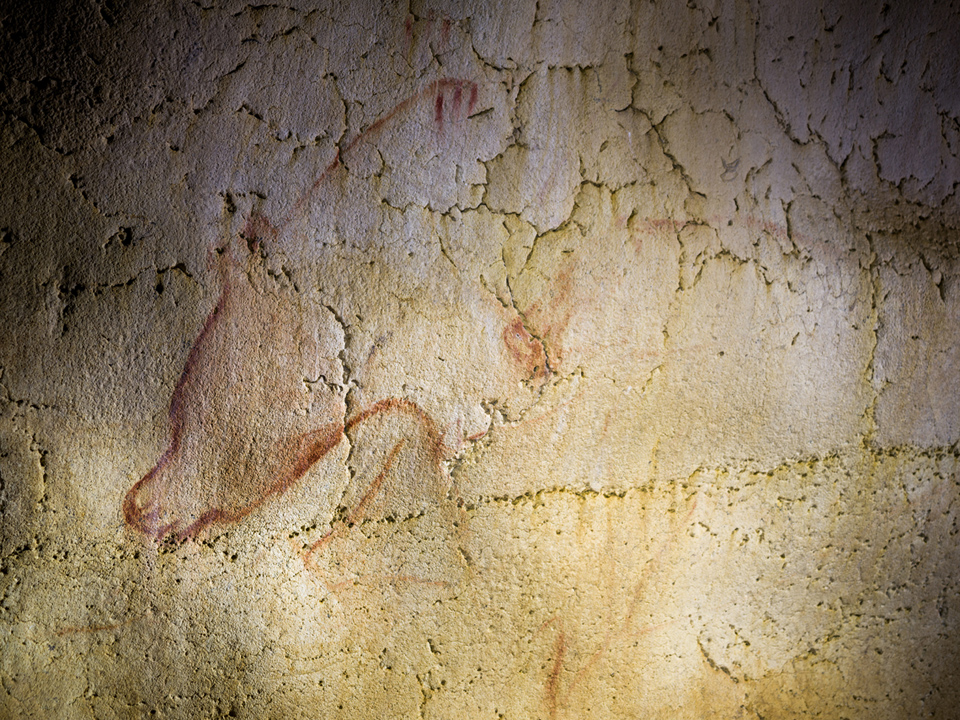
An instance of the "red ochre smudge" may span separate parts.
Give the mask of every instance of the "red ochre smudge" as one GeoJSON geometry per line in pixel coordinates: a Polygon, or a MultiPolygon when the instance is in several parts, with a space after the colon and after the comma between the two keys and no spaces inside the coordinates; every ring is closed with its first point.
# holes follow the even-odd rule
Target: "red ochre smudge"
{"type": "Polygon", "coordinates": [[[522,319],[518,317],[504,329],[502,337],[505,345],[512,358],[523,370],[526,378],[537,379],[546,377],[548,373],[545,351],[542,343],[531,335],[524,325],[522,319]]]}

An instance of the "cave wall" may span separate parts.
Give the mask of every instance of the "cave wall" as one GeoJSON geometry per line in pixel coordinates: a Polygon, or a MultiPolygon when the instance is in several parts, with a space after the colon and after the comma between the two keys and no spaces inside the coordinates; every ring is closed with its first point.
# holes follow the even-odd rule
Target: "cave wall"
{"type": "Polygon", "coordinates": [[[958,717],[960,589],[960,283],[960,16],[939,3],[613,2],[245,4],[81,2],[0,10],[0,633],[0,712],[4,717],[853,718],[958,717]]]}

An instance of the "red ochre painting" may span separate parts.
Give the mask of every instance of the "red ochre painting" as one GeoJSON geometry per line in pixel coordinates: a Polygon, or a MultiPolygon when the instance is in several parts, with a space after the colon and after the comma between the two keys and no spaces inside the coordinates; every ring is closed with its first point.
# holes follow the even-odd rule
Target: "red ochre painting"
{"type": "MultiPolygon", "coordinates": [[[[345,146],[295,204],[285,218],[276,225],[259,213],[251,213],[239,235],[217,251],[222,293],[193,344],[169,403],[169,443],[153,467],[127,492],[122,505],[126,524],[156,542],[194,538],[207,528],[237,523],[273,497],[281,495],[350,435],[359,434],[366,438],[359,448],[352,442],[351,460],[358,469],[346,492],[340,524],[308,549],[306,562],[346,528],[372,517],[402,516],[419,513],[426,499],[445,497],[449,482],[442,463],[451,453],[433,419],[413,401],[394,397],[383,399],[348,416],[344,394],[332,391],[317,404],[304,408],[303,377],[292,358],[316,355],[317,337],[306,326],[304,305],[295,292],[272,281],[264,262],[263,246],[298,231],[318,193],[354,148],[378,135],[386,125],[418,107],[429,114],[438,132],[474,113],[479,87],[469,80],[446,78],[434,81],[387,112],[345,146]]],[[[549,308],[536,301],[524,313],[540,330],[534,337],[520,315],[505,319],[501,336],[505,352],[524,379],[538,384],[547,380],[562,360],[562,335],[576,304],[569,298],[571,279],[568,268],[555,277],[554,302],[549,308]],[[543,338],[556,350],[548,358],[543,338]]],[[[650,218],[633,230],[638,245],[647,234],[682,229],[684,222],[650,218]]],[[[779,237],[787,234],[781,226],[748,218],[747,227],[779,237]]],[[[478,440],[483,433],[465,439],[478,440]]]]}
{"type": "MultiPolygon", "coordinates": [[[[196,538],[210,527],[236,524],[270,500],[282,495],[346,440],[350,441],[351,480],[342,497],[340,511],[323,536],[302,546],[306,570],[320,575],[319,557],[366,519],[416,516],[427,504],[448,498],[450,481],[443,464],[453,454],[433,418],[412,400],[396,397],[382,399],[350,415],[342,388],[304,406],[303,381],[305,375],[296,360],[319,352],[317,337],[308,327],[304,305],[293,289],[276,284],[265,265],[263,248],[298,230],[318,192],[354,148],[418,105],[429,114],[437,132],[473,113],[478,97],[478,85],[465,79],[438,79],[397,105],[344,147],[278,225],[252,212],[239,234],[216,252],[222,291],[190,350],[170,400],[168,444],[152,468],[129,489],[122,502],[125,524],[153,542],[179,542],[196,538]]],[[[552,655],[544,664],[543,702],[550,719],[567,713],[579,686],[586,684],[617,638],[655,632],[660,626],[637,627],[638,608],[650,589],[644,572],[628,594],[624,618],[612,624],[597,646],[573,658],[576,622],[565,623],[562,613],[552,616],[533,634],[553,633],[552,655]]],[[[561,339],[577,304],[571,297],[572,278],[569,266],[555,277],[550,300],[543,298],[526,307],[523,315],[505,319],[500,336],[506,355],[524,379],[537,385],[548,380],[563,360],[561,339]],[[552,344],[549,358],[543,338],[552,344]],[[539,330],[534,336],[525,320],[539,330]]],[[[648,236],[682,229],[686,223],[652,218],[638,224],[631,235],[638,248],[648,236]]],[[[392,572],[379,580],[445,586],[445,580],[392,572]]],[[[750,219],[747,227],[777,236],[787,236],[783,227],[750,219]]],[[[114,629],[120,624],[62,628],[58,635],[114,629]]],[[[651,560],[646,572],[656,572],[659,558],[673,541],[667,538],[651,560]]],[[[351,584],[351,580],[327,585],[335,593],[351,584]]],[[[695,498],[680,527],[686,527],[696,507],[695,498]]],[[[464,438],[477,442],[485,433],[464,438]]]]}
{"type": "Polygon", "coordinates": [[[348,417],[343,393],[330,392],[304,412],[303,377],[296,360],[316,352],[317,338],[308,329],[300,301],[292,290],[272,284],[260,251],[264,242],[280,239],[302,220],[319,187],[341,166],[341,159],[360,143],[373,137],[389,122],[427,101],[437,131],[472,114],[479,90],[474,82],[449,78],[436,81],[394,107],[343,148],[282,222],[273,226],[264,215],[251,214],[238,237],[217,252],[223,292],[193,344],[169,403],[169,442],[154,466],[128,491],[123,501],[123,518],[130,527],[157,542],[193,539],[207,528],[237,523],[270,499],[285,492],[347,437],[351,438],[351,466],[356,470],[343,500],[345,512],[330,532],[307,549],[306,562],[346,528],[372,517],[413,514],[428,500],[446,496],[448,480],[443,464],[445,448],[433,419],[412,401],[394,397],[383,399],[348,417]]]}

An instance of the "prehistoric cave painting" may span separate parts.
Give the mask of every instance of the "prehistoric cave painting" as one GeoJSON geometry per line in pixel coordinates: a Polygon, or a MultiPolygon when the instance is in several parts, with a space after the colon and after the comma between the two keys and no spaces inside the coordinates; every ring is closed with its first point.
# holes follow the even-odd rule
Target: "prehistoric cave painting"
{"type": "MultiPolygon", "coordinates": [[[[682,289],[686,289],[684,269],[701,266],[723,251],[723,232],[735,232],[755,240],[763,235],[785,253],[834,253],[831,247],[793,227],[754,214],[712,215],[702,219],[679,220],[671,217],[640,216],[629,203],[625,212],[607,216],[602,209],[561,229],[538,235],[531,257],[510,284],[519,317],[504,330],[503,340],[516,365],[526,370],[529,381],[569,375],[579,367],[609,359],[624,368],[652,367],[651,362],[684,356],[695,358],[719,350],[699,343],[679,345],[676,338],[665,344],[661,326],[645,325],[646,318],[667,317],[676,279],[656,269],[657,263],[665,259],[674,264],[678,259],[658,250],[680,246],[682,251],[686,233],[705,232],[710,237],[691,257],[678,257],[682,289]],[[597,226],[589,233],[575,227],[577,223],[597,226]],[[621,243],[633,253],[622,252],[621,243]],[[578,243],[568,242],[569,237],[578,238],[578,243]]],[[[587,196],[586,204],[600,204],[599,198],[587,196]]],[[[698,277],[695,269],[690,278],[698,277]]]]}
{"type": "Polygon", "coordinates": [[[360,143],[376,135],[387,123],[429,98],[438,128],[474,111],[478,87],[468,80],[440,79],[399,104],[344,147],[278,226],[253,212],[237,237],[217,252],[223,291],[190,350],[169,405],[169,443],[154,466],[127,492],[122,505],[126,524],[154,541],[192,539],[208,527],[239,522],[273,496],[281,495],[348,437],[354,476],[341,503],[346,512],[324,539],[310,546],[306,561],[351,526],[368,517],[400,517],[422,512],[423,505],[444,496],[448,479],[442,465],[444,446],[432,418],[411,400],[385,398],[348,417],[345,388],[321,383],[321,389],[306,388],[303,379],[333,374],[335,361],[325,357],[323,328],[304,296],[275,277],[266,266],[265,243],[281,241],[301,224],[320,187],[341,165],[341,160],[360,143]]]}
{"type": "Polygon", "coordinates": [[[459,551],[467,525],[462,505],[447,492],[446,477],[440,470],[442,458],[448,452],[431,418],[411,401],[390,398],[349,419],[346,430],[354,449],[351,458],[356,477],[370,479],[349,485],[341,502],[341,509],[328,531],[318,539],[301,546],[305,568],[325,585],[326,589],[344,600],[346,593],[374,588],[415,586],[443,589],[457,584],[464,566],[459,551]],[[370,518],[386,520],[360,532],[357,528],[370,518]]]}
{"type": "Polygon", "coordinates": [[[447,492],[446,477],[440,470],[445,448],[431,418],[412,402],[390,398],[351,418],[346,429],[355,448],[351,457],[357,477],[370,480],[349,485],[341,502],[341,511],[326,533],[305,547],[303,556],[305,568],[323,581],[329,591],[340,593],[355,586],[416,584],[441,588],[449,586],[454,576],[448,573],[437,576],[437,567],[449,568],[461,565],[455,542],[447,542],[466,527],[461,506],[455,501],[443,499],[447,492]],[[398,535],[391,529],[400,520],[420,520],[432,506],[436,511],[432,520],[441,522],[442,528],[429,533],[430,539],[418,538],[417,551],[422,556],[425,544],[435,547],[424,555],[430,559],[426,564],[417,562],[412,553],[397,547],[411,541],[410,532],[398,535]],[[386,519],[384,526],[366,536],[352,530],[370,518],[386,519]],[[378,552],[368,552],[371,544],[378,552]],[[328,562],[319,561],[322,554],[328,562]]]}

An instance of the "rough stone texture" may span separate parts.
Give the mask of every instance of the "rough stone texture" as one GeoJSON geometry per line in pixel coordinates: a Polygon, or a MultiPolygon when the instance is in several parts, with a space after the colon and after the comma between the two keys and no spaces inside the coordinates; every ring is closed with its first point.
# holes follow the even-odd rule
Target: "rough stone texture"
{"type": "Polygon", "coordinates": [[[500,718],[960,718],[960,392],[960,13],[943,3],[617,2],[246,4],[115,3],[105,0],[44,10],[25,3],[0,9],[0,717],[500,718]]]}

